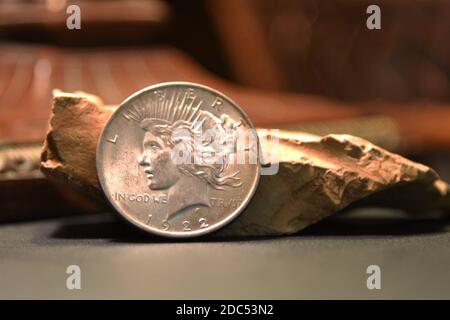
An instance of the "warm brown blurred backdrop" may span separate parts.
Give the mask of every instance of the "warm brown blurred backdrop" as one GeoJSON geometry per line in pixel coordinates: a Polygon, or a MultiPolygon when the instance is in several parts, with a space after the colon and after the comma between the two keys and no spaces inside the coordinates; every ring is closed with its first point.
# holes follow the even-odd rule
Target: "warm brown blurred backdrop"
{"type": "Polygon", "coordinates": [[[450,2],[440,0],[380,1],[382,30],[368,30],[366,26],[366,8],[373,2],[364,0],[279,0],[242,1],[238,0],[170,1],[155,0],[147,1],[78,1],[49,0],[45,1],[3,1],[0,5],[0,140],[36,140],[43,136],[50,107],[51,89],[56,88],[69,91],[82,90],[101,96],[106,103],[117,103],[136,90],[159,81],[182,80],[202,82],[222,89],[243,106],[257,125],[270,126],[313,124],[305,128],[315,131],[317,121],[371,115],[389,116],[395,122],[406,150],[427,151],[431,148],[446,149],[450,144],[450,134],[442,131],[450,125],[449,96],[450,43],[446,41],[450,32],[450,2]],[[70,30],[66,27],[67,7],[76,3],[81,9],[81,30],[70,30]]]}
{"type": "MultiPolygon", "coordinates": [[[[297,129],[323,134],[332,132],[359,135],[383,146],[434,166],[445,177],[450,170],[447,165],[450,152],[450,92],[449,83],[450,61],[450,2],[443,0],[380,0],[375,2],[368,0],[206,0],[202,1],[168,0],[122,0],[77,1],[55,0],[38,1],[24,0],[8,0],[0,2],[0,180],[34,179],[38,175],[38,148],[44,137],[51,108],[51,91],[56,88],[67,91],[84,91],[100,96],[106,104],[117,104],[135,91],[157,82],[182,80],[203,83],[223,91],[243,107],[257,126],[297,129]],[[376,3],[381,9],[381,30],[370,30],[366,27],[367,7],[376,3]],[[77,4],[81,11],[81,30],[69,30],[66,25],[68,5],[77,4]]],[[[16,188],[33,188],[37,187],[27,182],[16,188]]],[[[15,201],[16,205],[25,206],[27,202],[15,201]]]]}

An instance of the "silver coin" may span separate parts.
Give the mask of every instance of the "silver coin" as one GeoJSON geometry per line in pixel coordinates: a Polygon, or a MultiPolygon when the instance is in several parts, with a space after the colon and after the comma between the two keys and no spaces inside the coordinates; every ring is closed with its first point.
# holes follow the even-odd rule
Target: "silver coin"
{"type": "Polygon", "coordinates": [[[207,234],[224,226],[238,216],[250,201],[258,185],[260,173],[258,138],[253,126],[246,114],[230,99],[221,93],[203,85],[184,82],[169,82],[148,87],[132,95],[123,102],[107,122],[99,139],[96,162],[99,181],[108,200],[123,217],[134,225],[146,231],[159,235],[171,237],[189,237],[207,234]]]}

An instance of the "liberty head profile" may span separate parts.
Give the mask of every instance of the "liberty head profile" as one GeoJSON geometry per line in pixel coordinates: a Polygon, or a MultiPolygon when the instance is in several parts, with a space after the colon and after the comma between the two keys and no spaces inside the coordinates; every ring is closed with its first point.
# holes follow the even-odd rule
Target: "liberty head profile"
{"type": "Polygon", "coordinates": [[[230,187],[238,187],[242,185],[238,170],[229,174],[227,169],[232,155],[236,147],[237,139],[236,129],[242,123],[233,120],[227,115],[223,114],[219,117],[199,108],[203,102],[189,97],[192,93],[188,90],[172,91],[171,97],[167,99],[156,97],[148,104],[134,107],[129,113],[130,117],[137,121],[144,132],[142,144],[142,151],[137,161],[147,180],[147,186],[152,190],[166,190],[168,195],[167,208],[167,219],[201,207],[210,207],[208,188],[220,190],[230,187]]]}

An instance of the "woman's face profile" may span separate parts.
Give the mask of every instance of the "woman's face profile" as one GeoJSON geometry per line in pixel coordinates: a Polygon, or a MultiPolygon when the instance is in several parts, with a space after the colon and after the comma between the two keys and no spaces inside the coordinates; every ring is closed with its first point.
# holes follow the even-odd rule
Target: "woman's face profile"
{"type": "Polygon", "coordinates": [[[139,159],[139,165],[143,167],[147,178],[149,188],[153,190],[160,190],[169,188],[179,180],[181,174],[178,169],[172,158],[172,154],[173,150],[160,138],[154,135],[150,132],[146,131],[144,136],[143,145],[143,151],[139,159]]]}

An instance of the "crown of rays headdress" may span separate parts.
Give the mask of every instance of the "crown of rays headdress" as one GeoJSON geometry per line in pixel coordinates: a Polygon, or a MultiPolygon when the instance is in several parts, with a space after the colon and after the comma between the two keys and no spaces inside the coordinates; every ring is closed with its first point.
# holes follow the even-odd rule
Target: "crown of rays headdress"
{"type": "Polygon", "coordinates": [[[178,121],[184,121],[190,123],[194,132],[198,130],[206,119],[205,114],[200,110],[203,100],[199,100],[195,97],[190,96],[190,92],[186,91],[172,91],[171,95],[168,91],[164,91],[164,99],[157,95],[153,95],[151,99],[144,102],[142,98],[138,98],[133,101],[130,106],[122,115],[127,119],[140,123],[144,120],[148,120],[170,125],[178,121]]]}

